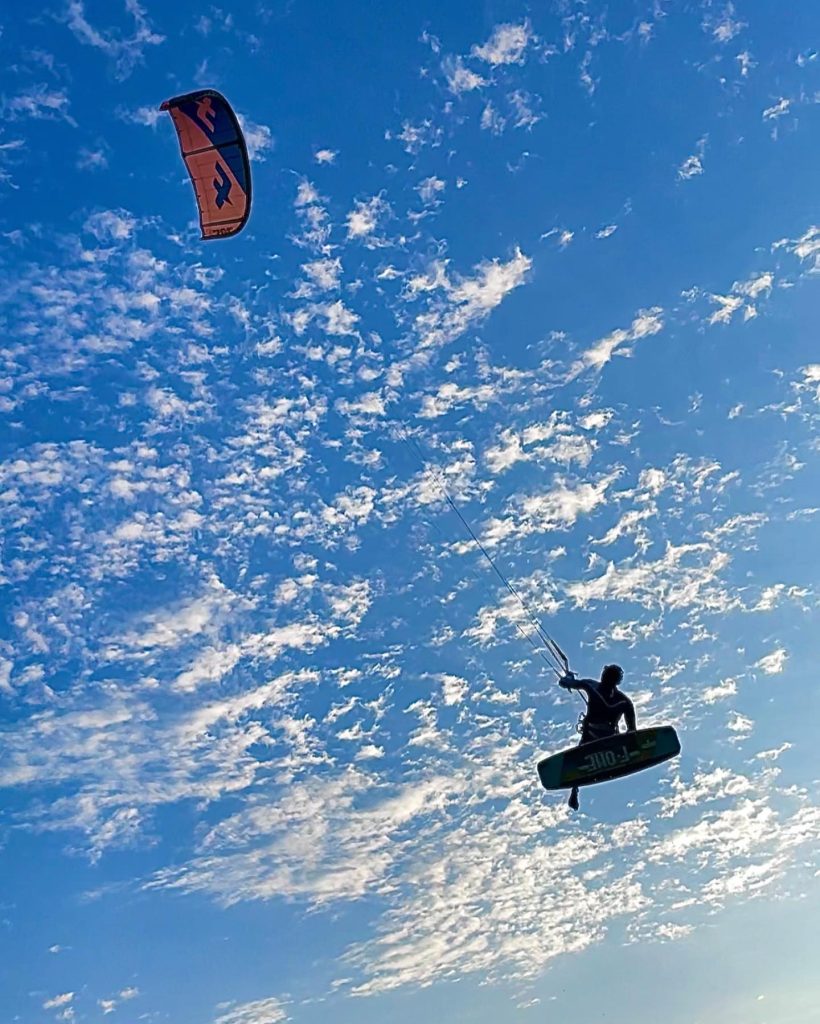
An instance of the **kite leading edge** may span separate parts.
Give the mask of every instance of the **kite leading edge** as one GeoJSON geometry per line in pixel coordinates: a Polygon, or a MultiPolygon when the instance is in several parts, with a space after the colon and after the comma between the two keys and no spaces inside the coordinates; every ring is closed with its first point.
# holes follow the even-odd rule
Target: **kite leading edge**
{"type": "Polygon", "coordinates": [[[199,211],[202,239],[225,238],[239,233],[249,218],[251,202],[251,179],[248,152],[239,122],[228,101],[214,89],[204,89],[167,100],[159,107],[171,115],[178,135],[181,152],[193,184],[199,211]]]}

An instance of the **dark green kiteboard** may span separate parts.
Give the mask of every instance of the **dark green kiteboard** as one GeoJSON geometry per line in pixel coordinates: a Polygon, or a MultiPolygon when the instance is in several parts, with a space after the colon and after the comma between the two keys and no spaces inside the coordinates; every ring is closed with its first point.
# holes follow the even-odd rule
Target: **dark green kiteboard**
{"type": "Polygon", "coordinates": [[[537,768],[540,780],[545,789],[551,790],[584,786],[619,778],[656,765],[678,755],[681,748],[676,732],[670,725],[621,733],[577,746],[538,761],[537,768]]]}

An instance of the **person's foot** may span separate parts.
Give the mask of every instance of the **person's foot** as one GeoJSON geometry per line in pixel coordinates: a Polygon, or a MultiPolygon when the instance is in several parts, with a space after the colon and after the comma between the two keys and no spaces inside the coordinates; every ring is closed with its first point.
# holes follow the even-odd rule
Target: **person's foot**
{"type": "Polygon", "coordinates": [[[568,801],[568,805],[572,810],[577,811],[579,807],[578,793],[577,789],[573,789],[570,794],[568,801]]]}

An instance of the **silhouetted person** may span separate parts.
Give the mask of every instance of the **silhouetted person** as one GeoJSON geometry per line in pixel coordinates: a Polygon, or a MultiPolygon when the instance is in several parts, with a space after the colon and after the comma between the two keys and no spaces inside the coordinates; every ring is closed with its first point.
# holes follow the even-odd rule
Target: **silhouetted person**
{"type": "MultiPolygon", "coordinates": [[[[603,668],[600,681],[588,679],[576,679],[574,673],[568,673],[559,680],[559,685],[568,690],[575,689],[584,692],[587,696],[587,711],[583,718],[580,745],[604,738],[618,733],[620,718],[624,718],[628,731],[636,731],[636,720],[634,707],[631,701],[618,687],[623,678],[623,671],[618,665],[608,665],[603,668]]],[[[568,800],[568,805],[574,810],[578,810],[578,787],[573,787],[568,800]]]]}

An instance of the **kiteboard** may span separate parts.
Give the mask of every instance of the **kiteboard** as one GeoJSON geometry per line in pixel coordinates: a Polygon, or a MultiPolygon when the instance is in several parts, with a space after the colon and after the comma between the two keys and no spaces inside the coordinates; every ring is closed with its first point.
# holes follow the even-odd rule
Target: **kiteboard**
{"type": "Polygon", "coordinates": [[[653,766],[678,755],[681,748],[675,729],[671,725],[620,733],[577,746],[545,758],[538,762],[537,769],[541,783],[548,790],[579,787],[616,779],[653,766]]]}

